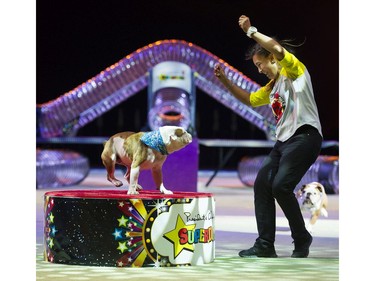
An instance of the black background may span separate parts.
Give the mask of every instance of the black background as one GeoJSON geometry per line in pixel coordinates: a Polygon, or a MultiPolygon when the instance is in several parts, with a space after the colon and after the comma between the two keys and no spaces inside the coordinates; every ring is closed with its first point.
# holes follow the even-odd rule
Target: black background
{"type": "MultiPolygon", "coordinates": [[[[256,0],[176,1],[128,1],[112,0],[104,1],[37,1],[36,44],[37,81],[36,86],[36,103],[41,104],[54,99],[76,87],[139,48],[159,40],[176,39],[188,41],[205,49],[222,59],[261,85],[267,82],[267,77],[259,74],[251,61],[245,61],[244,53],[252,42],[238,26],[238,17],[243,14],[249,16],[253,25],[262,33],[282,39],[296,39],[296,43],[307,39],[304,45],[297,49],[296,55],[307,67],[311,75],[316,99],[323,128],[323,132],[325,140],[339,140],[339,5],[338,1],[315,0],[299,1],[295,0],[273,1],[256,0]]],[[[204,93],[197,90],[196,126],[198,138],[265,139],[264,134],[251,124],[204,93]]],[[[147,93],[142,91],[81,129],[77,134],[84,136],[108,136],[119,131],[134,130],[141,130],[146,123],[147,115],[147,93]]],[[[200,168],[211,168],[217,161],[216,150],[201,147],[200,168]]],[[[245,155],[261,154],[265,152],[258,149],[239,149],[228,164],[228,168],[236,166],[239,158],[245,155]]],[[[96,150],[101,148],[93,148],[89,154],[98,155],[96,150]]]]}

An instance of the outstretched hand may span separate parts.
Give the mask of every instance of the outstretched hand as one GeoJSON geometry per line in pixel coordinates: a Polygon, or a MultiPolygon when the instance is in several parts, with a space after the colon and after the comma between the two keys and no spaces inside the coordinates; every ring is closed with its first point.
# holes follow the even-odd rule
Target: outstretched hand
{"type": "Polygon", "coordinates": [[[223,77],[225,74],[223,69],[219,63],[218,63],[214,65],[214,75],[219,78],[223,77]]]}
{"type": "Polygon", "coordinates": [[[246,15],[241,15],[239,19],[239,25],[246,34],[248,30],[251,25],[251,23],[249,17],[245,16],[246,15]]]}
{"type": "Polygon", "coordinates": [[[221,64],[219,63],[218,63],[214,65],[214,74],[224,85],[224,86],[228,88],[231,87],[231,83],[228,79],[225,74],[225,72],[221,64]]]}

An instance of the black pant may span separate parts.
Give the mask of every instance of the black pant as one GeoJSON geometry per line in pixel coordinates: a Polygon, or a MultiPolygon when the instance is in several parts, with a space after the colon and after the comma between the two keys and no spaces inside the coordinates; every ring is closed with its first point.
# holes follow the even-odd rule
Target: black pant
{"type": "Polygon", "coordinates": [[[255,212],[259,237],[258,240],[269,242],[273,245],[275,240],[276,222],[276,213],[275,198],[288,220],[292,235],[293,240],[305,237],[307,232],[302,214],[297,200],[294,193],[295,188],[309,168],[315,161],[319,155],[322,142],[322,138],[317,129],[309,125],[304,125],[298,129],[294,135],[285,142],[277,141],[274,147],[263,163],[257,175],[254,185],[254,192],[255,212]]]}

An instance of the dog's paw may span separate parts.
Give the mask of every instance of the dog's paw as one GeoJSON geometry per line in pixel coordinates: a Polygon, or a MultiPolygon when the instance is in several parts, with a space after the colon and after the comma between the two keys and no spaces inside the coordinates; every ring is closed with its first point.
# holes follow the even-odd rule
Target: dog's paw
{"type": "Polygon", "coordinates": [[[173,192],[169,190],[165,189],[162,193],[165,194],[173,194],[173,192]]]}
{"type": "Polygon", "coordinates": [[[124,184],[120,181],[117,181],[114,185],[117,187],[120,187],[124,184]]]}
{"type": "Polygon", "coordinates": [[[143,190],[143,187],[141,185],[137,184],[136,190],[143,190]]]}
{"type": "Polygon", "coordinates": [[[328,213],[326,209],[324,208],[322,208],[321,211],[322,216],[327,217],[328,217],[328,213]]]}
{"type": "Polygon", "coordinates": [[[110,181],[117,187],[121,187],[123,184],[121,181],[117,180],[112,180],[114,181],[110,181]]]}
{"type": "Polygon", "coordinates": [[[136,195],[140,193],[138,191],[133,189],[129,189],[127,193],[129,195],[136,195]]]}
{"type": "Polygon", "coordinates": [[[160,192],[164,194],[173,194],[173,192],[165,188],[165,187],[162,183],[159,189],[160,192]]]}
{"type": "Polygon", "coordinates": [[[311,235],[313,231],[313,226],[311,224],[307,224],[306,227],[306,229],[311,235]]]}

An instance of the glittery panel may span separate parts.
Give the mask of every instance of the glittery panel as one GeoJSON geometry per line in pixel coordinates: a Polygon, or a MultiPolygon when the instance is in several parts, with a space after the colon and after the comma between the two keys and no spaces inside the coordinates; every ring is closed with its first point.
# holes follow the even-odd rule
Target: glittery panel
{"type": "Polygon", "coordinates": [[[215,203],[211,194],[185,193],[169,195],[165,195],[155,192],[148,192],[146,197],[141,193],[136,197],[117,193],[117,198],[112,197],[117,192],[107,191],[84,191],[58,191],[45,193],[44,252],[44,257],[47,262],[74,265],[108,266],[119,267],[151,267],[174,266],[203,264],[213,262],[215,255],[215,235],[214,231],[215,203]],[[81,197],[82,192],[89,196],[81,197]],[[101,197],[96,198],[99,192],[101,197]]]}
{"type": "Polygon", "coordinates": [[[56,99],[44,104],[38,105],[40,112],[38,122],[41,136],[45,138],[72,135],[80,128],[148,86],[148,70],[160,62],[169,61],[177,61],[182,62],[190,66],[195,74],[195,85],[215,99],[264,131],[269,140],[274,138],[274,120],[271,110],[267,107],[252,108],[245,106],[233,97],[213,74],[213,68],[216,63],[223,63],[224,71],[234,83],[249,92],[259,89],[259,85],[231,66],[206,50],[186,41],[174,40],[164,40],[155,42],[137,50],[104,70],[96,76],[56,99]]]}

